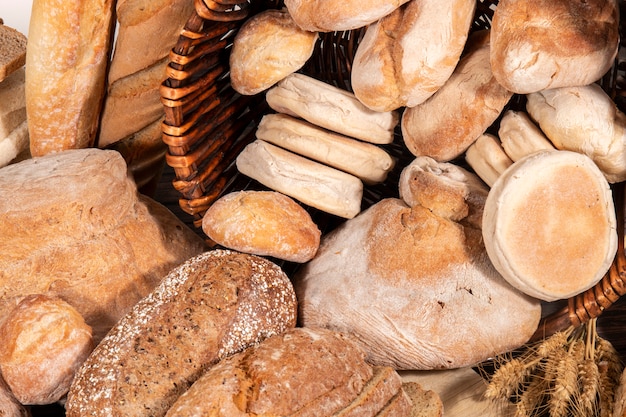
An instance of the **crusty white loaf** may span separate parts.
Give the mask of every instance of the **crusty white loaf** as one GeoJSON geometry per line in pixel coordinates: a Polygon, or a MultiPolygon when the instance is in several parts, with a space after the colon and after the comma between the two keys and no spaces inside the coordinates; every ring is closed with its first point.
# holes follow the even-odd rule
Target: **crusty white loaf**
{"type": "Polygon", "coordinates": [[[275,111],[304,119],[316,125],[341,134],[375,144],[387,144],[394,141],[394,131],[400,119],[398,111],[377,112],[368,108],[356,98],[354,94],[306,75],[298,73],[294,73],[285,78],[272,88],[267,91],[266,98],[269,105],[275,111]]]}
{"type": "Polygon", "coordinates": [[[422,104],[411,108],[407,108],[402,117],[401,124],[404,142],[411,153],[417,156],[429,156],[438,161],[449,161],[461,155],[498,117],[513,94],[500,85],[493,76],[488,58],[489,54],[488,32],[482,31],[474,34],[470,38],[472,45],[460,61],[454,72],[448,80],[435,94],[422,104]]]}
{"type": "Polygon", "coordinates": [[[247,253],[296,262],[306,262],[314,256],[319,246],[321,232],[305,209],[289,197],[281,193],[273,191],[238,191],[226,194],[213,203],[205,213],[202,220],[202,229],[209,238],[225,247],[247,253]]]}
{"type": "Polygon", "coordinates": [[[266,338],[282,332],[295,325],[297,303],[291,283],[285,273],[276,265],[260,257],[228,251],[213,250],[194,257],[170,272],[153,292],[137,304],[112,330],[96,348],[78,372],[68,394],[66,408],[68,417],[99,416],[163,416],[180,395],[210,367],[219,361],[266,338]]]}
{"type": "Polygon", "coordinates": [[[334,215],[346,218],[352,218],[360,212],[363,192],[363,183],[357,177],[308,159],[258,139],[245,147],[236,160],[236,166],[240,172],[268,187],[294,198],[303,203],[334,215]]]}
{"type": "Polygon", "coordinates": [[[78,311],[58,297],[42,295],[30,295],[23,298],[14,308],[7,311],[7,317],[0,326],[0,337],[3,342],[0,346],[0,370],[13,395],[24,405],[51,404],[65,397],[75,373],[93,349],[92,331],[78,311]]]}
{"type": "Polygon", "coordinates": [[[476,4],[475,0],[458,0],[441,2],[437,0],[423,0],[406,3],[368,27],[363,38],[358,45],[351,74],[351,84],[356,97],[371,109],[379,111],[389,111],[403,106],[412,107],[423,102],[438,90],[450,76],[457,64],[466,43],[476,4]]]}
{"type": "Polygon", "coordinates": [[[495,9],[491,27],[491,49],[490,60],[494,76],[505,88],[516,93],[525,94],[551,88],[586,85],[598,80],[609,70],[617,53],[619,41],[619,19],[618,0],[586,0],[581,2],[565,0],[501,0],[495,9]]]}
{"type": "Polygon", "coordinates": [[[265,115],[259,123],[256,134],[257,138],[311,159],[354,175],[366,183],[379,183],[385,180],[388,174],[395,165],[395,160],[381,147],[345,136],[319,127],[304,120],[280,113],[265,115]]]}
{"type": "Polygon", "coordinates": [[[31,155],[38,156],[67,149],[83,148],[93,146],[96,138],[105,87],[114,22],[113,15],[114,1],[110,0],[35,0],[32,5],[26,62],[26,79],[25,90],[29,129],[31,155]]]}
{"type": "Polygon", "coordinates": [[[580,153],[562,150],[548,150],[534,153],[517,161],[504,172],[492,187],[485,204],[483,223],[483,234],[485,246],[493,265],[511,285],[531,296],[546,301],[552,301],[569,298],[595,285],[608,270],[614,258],[617,248],[616,215],[610,187],[602,173],[589,157],[580,153]]]}
{"type": "Polygon", "coordinates": [[[615,103],[599,85],[595,84],[585,86],[556,88],[528,94],[527,109],[529,114],[557,149],[574,151],[582,153],[590,157],[604,173],[608,181],[612,183],[626,180],[626,115],[618,109],[615,103]]]}
{"type": "Polygon", "coordinates": [[[239,93],[249,95],[260,93],[292,73],[300,69],[312,55],[318,38],[317,32],[307,31],[297,26],[286,9],[268,9],[250,18],[242,25],[234,39],[229,61],[231,86],[239,93]]]}
{"type": "MultiPolygon", "coordinates": [[[[401,377],[391,367],[375,368],[366,362],[364,353],[351,338],[343,334],[320,328],[307,328],[297,327],[272,337],[242,352],[225,359],[207,371],[171,408],[166,415],[184,417],[209,415],[217,417],[290,416],[308,417],[327,416],[348,417],[352,416],[369,417],[377,416],[387,403],[403,393],[401,377]]],[[[411,406],[410,399],[401,403],[396,412],[388,416],[401,417],[407,416],[411,406]]]]}
{"type": "Polygon", "coordinates": [[[409,0],[363,0],[359,1],[351,0],[318,0],[314,1],[300,0],[286,0],[285,5],[295,21],[301,28],[310,31],[327,32],[357,29],[368,25],[390,13],[409,0]]]}

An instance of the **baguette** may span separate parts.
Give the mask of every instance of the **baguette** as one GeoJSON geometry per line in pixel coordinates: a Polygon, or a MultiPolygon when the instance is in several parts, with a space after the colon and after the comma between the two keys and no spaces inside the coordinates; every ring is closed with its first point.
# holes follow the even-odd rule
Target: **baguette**
{"type": "Polygon", "coordinates": [[[238,156],[236,160],[236,166],[240,172],[268,187],[294,198],[303,203],[334,215],[346,218],[352,218],[360,212],[363,192],[363,183],[355,176],[307,159],[258,139],[248,145],[238,156]]]}
{"type": "Polygon", "coordinates": [[[35,0],[32,5],[26,61],[26,76],[25,93],[29,127],[31,156],[39,156],[64,150],[92,147],[95,143],[104,94],[114,21],[113,16],[114,0],[35,0]]]}
{"type": "Polygon", "coordinates": [[[111,331],[96,348],[78,372],[68,392],[66,407],[68,417],[124,415],[128,417],[137,416],[163,416],[176,400],[205,371],[217,362],[266,338],[295,326],[297,302],[289,279],[279,267],[263,258],[224,250],[212,250],[194,257],[170,272],[153,292],[137,304],[111,331]]]}

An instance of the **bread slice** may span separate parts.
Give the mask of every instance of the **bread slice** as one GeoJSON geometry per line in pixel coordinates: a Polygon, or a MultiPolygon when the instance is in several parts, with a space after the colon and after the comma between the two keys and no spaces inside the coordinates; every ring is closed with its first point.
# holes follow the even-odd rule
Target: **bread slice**
{"type": "Polygon", "coordinates": [[[23,67],[16,70],[0,83],[0,140],[6,137],[26,120],[25,85],[25,71],[23,67]]]}
{"type": "Polygon", "coordinates": [[[399,393],[402,386],[402,381],[398,373],[392,367],[374,367],[374,375],[351,404],[336,414],[334,417],[359,417],[367,415],[373,415],[380,410],[395,396],[399,393]]]}
{"type": "Polygon", "coordinates": [[[419,383],[412,381],[407,381],[402,384],[402,388],[410,398],[413,405],[411,413],[406,417],[439,417],[443,416],[444,408],[442,400],[438,393],[432,390],[424,389],[419,383]]]}
{"type": "Polygon", "coordinates": [[[376,416],[379,417],[409,417],[409,413],[412,409],[412,405],[411,400],[404,390],[400,390],[380,411],[376,416]]]}
{"type": "Polygon", "coordinates": [[[5,25],[0,18],[0,82],[15,71],[25,65],[26,57],[27,38],[24,34],[17,30],[5,25]]]}

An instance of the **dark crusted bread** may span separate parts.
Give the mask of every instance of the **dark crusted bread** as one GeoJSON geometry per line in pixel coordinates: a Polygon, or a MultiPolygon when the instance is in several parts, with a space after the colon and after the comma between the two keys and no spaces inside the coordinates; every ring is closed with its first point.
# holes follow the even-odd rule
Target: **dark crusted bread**
{"type": "Polygon", "coordinates": [[[153,292],[137,304],[100,343],[78,372],[70,389],[66,406],[67,416],[162,416],[182,393],[208,368],[224,358],[249,346],[295,325],[297,303],[293,289],[287,276],[278,266],[262,258],[230,251],[213,250],[194,257],[170,272],[153,292]]]}

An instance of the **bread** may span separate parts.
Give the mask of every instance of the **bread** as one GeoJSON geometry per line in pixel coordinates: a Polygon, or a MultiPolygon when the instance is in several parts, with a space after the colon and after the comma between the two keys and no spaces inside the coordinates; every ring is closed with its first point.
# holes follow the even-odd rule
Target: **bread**
{"type": "Polygon", "coordinates": [[[28,150],[28,146],[29,142],[28,137],[28,125],[26,120],[25,120],[6,137],[0,141],[0,167],[5,166],[16,159],[23,152],[28,150]]]}
{"type": "MultiPolygon", "coordinates": [[[[493,77],[488,59],[490,50],[488,42],[472,39],[471,43],[477,43],[462,58],[450,78],[437,92],[422,104],[405,110],[402,117],[401,126],[404,142],[410,152],[416,156],[428,156],[440,162],[449,161],[459,156],[490,126],[494,123],[513,94],[503,88],[493,77]]],[[[469,38],[486,37],[489,33],[479,32],[469,38]]]]}
{"type": "Polygon", "coordinates": [[[475,228],[481,228],[484,203],[489,190],[477,175],[453,163],[440,163],[429,157],[417,157],[401,171],[398,185],[400,198],[410,207],[421,205],[426,207],[438,216],[466,224],[475,228]]]}
{"type": "Polygon", "coordinates": [[[501,0],[495,10],[491,27],[491,47],[490,60],[494,76],[503,87],[516,93],[525,94],[553,88],[587,85],[600,79],[612,66],[618,50],[619,40],[619,15],[618,2],[614,0],[593,0],[581,2],[573,2],[565,0],[501,0]]]}
{"type": "Polygon", "coordinates": [[[623,370],[618,383],[615,394],[615,400],[613,412],[610,417],[622,417],[626,416],[626,369],[623,370]]]}
{"type": "Polygon", "coordinates": [[[27,38],[23,33],[11,27],[5,25],[3,21],[0,18],[0,83],[11,74],[24,66],[26,60],[27,38]]]}
{"type": "Polygon", "coordinates": [[[626,179],[626,115],[618,109],[612,99],[596,84],[591,84],[586,86],[557,88],[529,94],[526,107],[529,114],[557,149],[580,152],[588,156],[595,162],[605,175],[608,181],[613,183],[622,181],[626,179]]]}
{"type": "MultiPolygon", "coordinates": [[[[224,360],[207,371],[174,405],[166,416],[196,416],[205,415],[230,417],[267,415],[286,416],[341,416],[352,415],[354,403],[365,391],[372,396],[381,395],[381,400],[371,402],[372,408],[361,407],[358,417],[376,416],[386,402],[382,398],[389,399],[401,391],[402,382],[398,374],[392,369],[375,369],[365,361],[363,353],[351,339],[341,334],[327,330],[298,327],[267,339],[258,345],[224,360]],[[376,386],[376,391],[370,392],[376,386]]],[[[394,416],[405,416],[410,402],[398,412],[394,416]]]]}
{"type": "Polygon", "coordinates": [[[402,384],[403,391],[406,393],[413,403],[413,412],[408,417],[442,417],[444,414],[444,406],[440,395],[434,391],[423,387],[419,383],[412,381],[407,381],[402,384]]]}
{"type": "Polygon", "coordinates": [[[93,349],[92,330],[85,322],[82,316],[70,305],[59,298],[41,295],[31,295],[23,298],[18,305],[9,312],[7,318],[0,327],[0,336],[3,342],[0,346],[0,370],[11,391],[19,402],[26,405],[51,404],[58,401],[65,396],[76,371],[93,349]]]}
{"type": "Polygon", "coordinates": [[[0,110],[0,139],[3,139],[10,135],[22,122],[26,121],[25,86],[25,72],[23,67],[16,70],[9,76],[0,83],[0,102],[2,106],[0,110]]]}
{"type": "Polygon", "coordinates": [[[257,138],[273,144],[287,150],[351,174],[359,178],[365,183],[370,184],[383,182],[395,165],[395,160],[382,148],[372,144],[331,132],[298,118],[279,113],[264,115],[258,126],[256,133],[257,138]]]}
{"type": "Polygon", "coordinates": [[[230,78],[233,89],[238,92],[245,95],[252,95],[257,94],[269,88],[290,74],[300,69],[312,55],[318,38],[317,32],[306,31],[297,26],[286,9],[267,9],[251,17],[242,24],[233,41],[232,50],[229,58],[230,78]]]}
{"type": "Polygon", "coordinates": [[[4,417],[30,417],[31,415],[28,409],[17,401],[6,384],[1,375],[0,376],[0,414],[4,417]]]}
{"type": "Polygon", "coordinates": [[[477,140],[466,150],[465,159],[470,166],[487,185],[492,186],[497,179],[513,162],[506,153],[498,137],[491,134],[485,133],[477,138],[477,140]]]}
{"type": "Polygon", "coordinates": [[[113,15],[114,2],[110,0],[102,1],[79,0],[75,1],[47,0],[35,0],[32,5],[26,62],[26,77],[25,92],[28,117],[31,155],[37,156],[68,149],[92,147],[95,142],[105,89],[106,75],[109,59],[114,20],[113,15]]]}
{"type": "Polygon", "coordinates": [[[205,371],[217,362],[266,338],[283,332],[295,325],[297,304],[291,282],[279,267],[263,258],[229,251],[213,250],[193,257],[170,272],[153,292],[139,302],[111,331],[96,348],[78,372],[69,391],[66,405],[67,417],[91,415],[163,416],[180,395],[205,371]]]}
{"type": "Polygon", "coordinates": [[[504,172],[491,189],[485,204],[483,223],[483,234],[486,250],[495,267],[510,284],[533,297],[546,301],[552,301],[569,298],[595,285],[608,270],[614,258],[617,248],[616,216],[610,187],[604,176],[590,158],[582,154],[569,151],[552,150],[534,153],[516,162],[504,172]]]}
{"type": "Polygon", "coordinates": [[[222,246],[243,252],[264,256],[269,256],[284,260],[303,263],[311,259],[318,250],[321,232],[307,211],[288,196],[272,191],[239,191],[224,195],[212,204],[203,216],[202,229],[208,237],[222,246]]]}
{"type": "Polygon", "coordinates": [[[102,148],[125,138],[139,131],[154,122],[164,117],[164,108],[161,99],[159,88],[166,77],[167,58],[165,58],[146,69],[120,79],[108,86],[103,108],[101,124],[98,139],[98,146],[102,148]]]}
{"type": "Polygon", "coordinates": [[[363,184],[357,177],[300,156],[258,139],[245,147],[236,159],[237,169],[243,174],[259,182],[269,188],[289,196],[307,205],[337,216],[345,218],[352,218],[360,212],[363,192],[363,184]]]}
{"type": "Polygon", "coordinates": [[[316,125],[341,134],[375,144],[387,144],[394,141],[394,131],[399,121],[399,113],[395,111],[391,112],[376,112],[369,109],[356,98],[354,94],[329,84],[299,73],[295,73],[288,76],[266,92],[266,98],[269,105],[275,111],[304,119],[316,125]]]}
{"type": "Polygon", "coordinates": [[[148,197],[139,194],[121,155],[115,151],[90,148],[64,151],[23,161],[0,169],[0,194],[13,197],[0,200],[0,260],[0,294],[4,297],[22,296],[34,293],[58,296],[76,308],[92,328],[96,342],[141,298],[151,291],[169,270],[206,248],[204,240],[166,208],[148,197]]]}
{"type": "Polygon", "coordinates": [[[116,3],[117,33],[115,45],[108,74],[108,83],[113,84],[119,79],[150,67],[168,57],[171,49],[177,41],[182,29],[194,10],[194,0],[118,0],[116,3]]]}
{"type": "Polygon", "coordinates": [[[299,321],[304,326],[319,326],[353,335],[366,353],[368,362],[397,369],[442,369],[474,365],[499,352],[509,351],[525,343],[535,331],[541,315],[541,304],[511,287],[493,268],[485,251],[480,230],[437,215],[428,208],[420,205],[409,207],[401,200],[391,198],[380,201],[323,237],[316,257],[298,270],[293,279],[299,303],[299,321]]]}
{"type": "Polygon", "coordinates": [[[522,111],[516,111],[508,109],[502,116],[498,130],[498,136],[504,150],[512,161],[516,161],[524,157],[537,151],[554,149],[554,147],[537,125],[532,121],[527,113],[522,111]]]}
{"type": "Polygon", "coordinates": [[[476,5],[474,0],[459,0],[444,2],[433,0],[423,0],[418,2],[407,2],[368,27],[363,38],[358,44],[351,73],[351,85],[357,98],[369,108],[379,111],[394,110],[404,106],[413,107],[423,102],[431,96],[447,81],[457,64],[465,45],[476,5]]]}
{"type": "Polygon", "coordinates": [[[318,1],[286,0],[285,5],[295,21],[302,29],[310,31],[328,32],[357,29],[373,23],[394,10],[409,0],[395,0],[375,1],[371,0],[357,1],[317,0],[318,1]]]}

